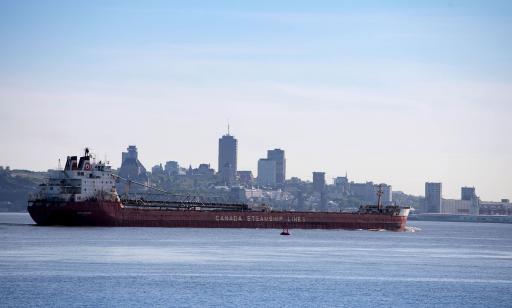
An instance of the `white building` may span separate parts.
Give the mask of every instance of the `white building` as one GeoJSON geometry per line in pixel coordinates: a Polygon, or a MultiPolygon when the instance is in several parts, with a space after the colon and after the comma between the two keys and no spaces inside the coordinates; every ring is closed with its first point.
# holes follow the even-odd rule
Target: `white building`
{"type": "Polygon", "coordinates": [[[479,212],[479,202],[478,198],[473,198],[475,199],[469,200],[442,199],[441,206],[441,213],[446,214],[468,214],[477,215],[479,212]]]}

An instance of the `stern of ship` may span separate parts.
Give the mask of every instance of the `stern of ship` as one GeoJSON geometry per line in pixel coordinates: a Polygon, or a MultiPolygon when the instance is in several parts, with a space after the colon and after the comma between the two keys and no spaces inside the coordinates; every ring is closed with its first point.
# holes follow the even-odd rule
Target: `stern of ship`
{"type": "Polygon", "coordinates": [[[39,225],[49,226],[50,225],[75,226],[114,226],[119,225],[117,214],[122,205],[118,202],[104,201],[65,202],[42,200],[35,200],[29,202],[27,209],[32,219],[39,225]]]}

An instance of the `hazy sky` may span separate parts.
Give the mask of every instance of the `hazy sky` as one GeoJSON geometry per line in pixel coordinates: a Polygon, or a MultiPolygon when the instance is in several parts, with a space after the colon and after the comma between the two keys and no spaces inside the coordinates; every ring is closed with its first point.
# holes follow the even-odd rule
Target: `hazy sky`
{"type": "Polygon", "coordinates": [[[329,179],[347,172],[350,180],[385,182],[393,185],[393,189],[423,195],[425,181],[443,181],[444,197],[459,198],[461,185],[476,186],[477,194],[487,201],[512,196],[512,1],[245,1],[179,1],[4,1],[0,2],[0,165],[39,170],[56,167],[58,159],[81,151],[87,145],[101,158],[107,156],[114,167],[120,166],[121,152],[130,144],[138,145],[140,161],[149,169],[157,163],[175,159],[185,166],[208,162],[216,169],[218,138],[225,132],[228,119],[231,131],[239,140],[239,169],[256,171],[258,158],[264,157],[268,148],[280,147],[286,151],[287,175],[311,179],[311,171],[325,171],[329,179]]]}

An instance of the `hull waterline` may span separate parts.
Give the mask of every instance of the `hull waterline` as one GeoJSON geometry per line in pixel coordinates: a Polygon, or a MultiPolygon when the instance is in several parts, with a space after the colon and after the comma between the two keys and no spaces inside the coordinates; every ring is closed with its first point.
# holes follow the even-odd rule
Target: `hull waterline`
{"type": "Polygon", "coordinates": [[[268,228],[281,229],[285,228],[296,229],[381,229],[397,231],[404,231],[408,215],[392,215],[377,213],[300,212],[280,211],[250,211],[200,210],[180,210],[155,207],[144,207],[124,206],[120,202],[110,201],[60,202],[34,201],[29,205],[28,210],[33,220],[40,225],[91,226],[157,227],[225,228],[268,228]]]}

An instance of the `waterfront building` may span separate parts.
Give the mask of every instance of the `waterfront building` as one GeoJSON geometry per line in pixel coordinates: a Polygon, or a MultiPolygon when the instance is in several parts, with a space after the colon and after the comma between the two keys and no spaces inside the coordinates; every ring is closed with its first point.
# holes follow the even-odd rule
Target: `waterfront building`
{"type": "Polygon", "coordinates": [[[286,163],[285,154],[284,150],[279,149],[276,149],[272,150],[268,150],[267,153],[267,159],[274,160],[276,163],[276,183],[279,187],[280,186],[284,185],[286,178],[286,163]]]}
{"type": "Polygon", "coordinates": [[[479,204],[479,214],[492,215],[512,215],[512,204],[509,199],[501,199],[501,201],[499,202],[487,201],[481,201],[479,204]]]}
{"type": "Polygon", "coordinates": [[[326,185],[325,178],[325,172],[313,172],[313,187],[314,191],[318,192],[322,192],[325,188],[325,183],[326,185]]]}
{"type": "Polygon", "coordinates": [[[218,165],[218,171],[223,181],[228,184],[233,182],[235,178],[237,169],[237,139],[230,135],[228,130],[228,134],[222,136],[219,140],[218,165]]]}
{"type": "Polygon", "coordinates": [[[472,200],[476,198],[477,196],[476,197],[475,187],[461,187],[461,200],[472,200]]]}
{"type": "Polygon", "coordinates": [[[259,159],[258,164],[258,169],[257,182],[259,186],[263,186],[274,187],[276,186],[276,161],[269,159],[259,159]]]}
{"type": "Polygon", "coordinates": [[[429,213],[441,213],[442,195],[442,183],[425,182],[425,211],[429,213]]]}
{"type": "Polygon", "coordinates": [[[466,200],[446,199],[442,199],[442,204],[441,208],[440,213],[447,214],[470,214],[477,215],[479,211],[479,198],[472,198],[474,199],[466,200]]]}

